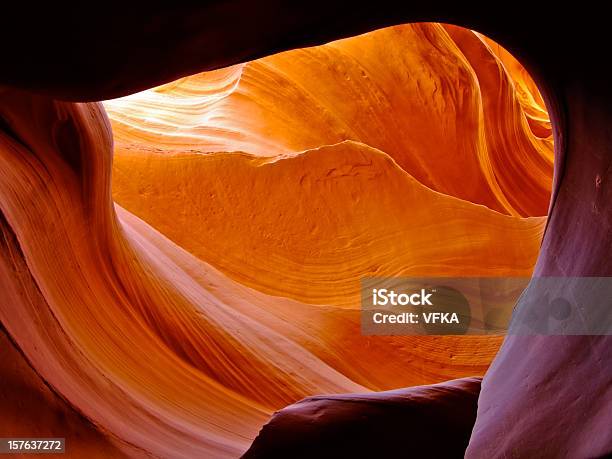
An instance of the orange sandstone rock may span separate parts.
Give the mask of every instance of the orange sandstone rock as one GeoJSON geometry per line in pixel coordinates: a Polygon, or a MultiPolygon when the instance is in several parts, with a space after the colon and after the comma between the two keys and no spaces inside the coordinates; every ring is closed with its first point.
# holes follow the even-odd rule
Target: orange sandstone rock
{"type": "Polygon", "coordinates": [[[504,63],[510,59],[473,32],[425,24],[393,28],[318,47],[294,51],[192,77],[107,104],[115,136],[113,166],[113,135],[102,105],[61,102],[13,90],[0,90],[0,209],[4,218],[0,256],[0,321],[35,372],[38,377],[84,418],[68,422],[80,433],[95,425],[105,435],[90,440],[127,455],[235,457],[244,452],[272,411],[313,394],[382,390],[483,373],[500,344],[500,337],[369,337],[359,334],[358,280],[365,275],[529,275],[534,265],[544,225],[551,160],[551,138],[544,136],[544,115],[534,122],[538,100],[528,82],[516,87],[504,63]],[[524,174],[520,165],[535,166],[535,173],[524,174]]]}

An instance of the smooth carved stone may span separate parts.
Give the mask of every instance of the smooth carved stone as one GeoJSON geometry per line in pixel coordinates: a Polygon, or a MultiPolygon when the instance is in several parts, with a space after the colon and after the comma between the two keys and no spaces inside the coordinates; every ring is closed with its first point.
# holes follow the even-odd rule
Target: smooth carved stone
{"type": "Polygon", "coordinates": [[[370,394],[347,394],[310,397],[276,412],[262,429],[243,459],[308,458],[336,458],[341,457],[364,458],[427,457],[462,458],[475,420],[477,401],[480,388],[480,378],[465,378],[429,386],[420,386],[370,394]]]}

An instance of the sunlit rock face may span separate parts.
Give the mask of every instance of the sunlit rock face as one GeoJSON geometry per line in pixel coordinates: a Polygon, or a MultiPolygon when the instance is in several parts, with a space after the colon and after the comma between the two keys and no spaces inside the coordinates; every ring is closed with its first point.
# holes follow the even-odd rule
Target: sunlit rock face
{"type": "MultiPolygon", "coordinates": [[[[15,367],[32,366],[17,375],[67,418],[49,424],[58,437],[67,426],[92,441],[74,448],[75,457],[86,457],[90,448],[113,455],[177,457],[237,457],[246,450],[272,412],[307,396],[324,393],[364,393],[483,374],[499,346],[500,337],[365,337],[360,334],[358,292],[360,278],[369,275],[530,275],[534,266],[545,222],[552,171],[552,142],[549,122],[534,84],[516,61],[497,45],[470,31],[432,23],[388,29],[314,48],[293,51],[188,78],[102,105],[63,102],[12,90],[0,91],[0,204],[4,219],[0,224],[0,321],[20,353],[6,353],[15,367]],[[42,378],[61,398],[55,400],[37,378],[42,378]]],[[[4,432],[15,432],[23,412],[2,419],[4,432]]]]}
{"type": "Polygon", "coordinates": [[[317,304],[356,304],[358,280],[365,275],[530,275],[543,231],[544,218],[517,218],[546,216],[552,175],[552,136],[541,98],[528,74],[505,50],[469,30],[434,24],[395,27],[313,48],[295,50],[226,69],[195,75],[159,88],[105,103],[113,124],[116,145],[113,190],[116,201],[202,260],[209,262],[239,282],[268,293],[317,304]]]}
{"type": "MultiPolygon", "coordinates": [[[[529,76],[505,50],[469,30],[449,26],[422,24],[395,27],[317,47],[291,51],[222,70],[195,75],[153,90],[105,103],[113,124],[117,149],[116,169],[122,170],[122,157],[136,153],[156,159],[152,154],[203,154],[221,152],[243,152],[254,156],[275,158],[298,155],[304,151],[351,140],[379,150],[392,158],[401,169],[432,190],[485,206],[502,213],[517,216],[543,216],[547,211],[552,173],[552,142],[550,126],[541,97],[529,76]]],[[[115,194],[121,202],[125,181],[119,175],[114,182],[115,194]]]]}

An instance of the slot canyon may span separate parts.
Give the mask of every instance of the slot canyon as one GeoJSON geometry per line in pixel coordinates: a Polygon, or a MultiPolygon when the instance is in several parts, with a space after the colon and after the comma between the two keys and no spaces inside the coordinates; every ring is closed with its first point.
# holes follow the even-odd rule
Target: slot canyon
{"type": "MultiPolygon", "coordinates": [[[[68,458],[262,458],[343,457],[594,458],[612,454],[612,363],[609,332],[526,334],[371,336],[361,333],[361,280],[367,276],[564,278],[563,285],[546,295],[577,298],[582,279],[611,277],[612,211],[610,207],[612,170],[612,93],[598,47],[611,41],[598,19],[568,10],[553,18],[542,6],[487,15],[473,7],[442,2],[435,7],[379,1],[376,6],[343,2],[255,2],[237,0],[193,6],[108,7],[99,11],[45,7],[32,17],[17,9],[0,19],[3,54],[0,91],[0,438],[63,437],[68,458]]],[[[609,318],[610,292],[604,284],[580,295],[609,318]]],[[[528,313],[540,312],[528,289],[519,302],[528,313]]]]}

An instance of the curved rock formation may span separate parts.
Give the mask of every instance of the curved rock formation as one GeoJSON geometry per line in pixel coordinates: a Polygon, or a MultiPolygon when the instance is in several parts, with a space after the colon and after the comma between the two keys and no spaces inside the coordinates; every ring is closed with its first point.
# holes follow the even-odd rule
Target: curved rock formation
{"type": "Polygon", "coordinates": [[[420,386],[379,393],[337,395],[310,397],[287,407],[273,415],[243,457],[245,459],[267,458],[325,458],[348,457],[362,458],[377,457],[463,457],[463,452],[467,446],[475,419],[480,382],[480,378],[466,378],[428,386],[420,386]]]}
{"type": "Polygon", "coordinates": [[[289,297],[306,303],[339,305],[359,309],[361,278],[365,276],[529,276],[535,262],[546,218],[514,218],[428,189],[404,171],[386,154],[365,145],[349,141],[273,161],[239,153],[210,155],[180,154],[170,156],[134,154],[119,158],[115,167],[115,197],[118,203],[147,221],[182,247],[241,283],[272,295],[289,297]]]}
{"type": "Polygon", "coordinates": [[[482,336],[467,340],[448,338],[430,340],[414,338],[372,340],[358,335],[358,314],[270,297],[236,284],[175,245],[120,207],[115,210],[110,199],[110,129],[99,104],[69,104],[20,93],[2,92],[2,117],[6,125],[0,150],[4,180],[0,188],[3,214],[6,218],[2,264],[2,323],[41,377],[89,419],[120,438],[129,453],[132,445],[154,455],[184,457],[200,454],[233,457],[246,448],[269,412],[308,394],[381,389],[483,371],[499,341],[482,336]],[[387,366],[380,366],[393,346],[395,354],[387,366]]]}
{"type": "MultiPolygon", "coordinates": [[[[269,65],[263,61],[175,83],[131,99],[111,103],[118,140],[114,187],[115,198],[184,247],[186,252],[110,200],[111,131],[100,104],[65,103],[14,91],[2,91],[2,180],[0,190],[4,227],[2,323],[41,377],[84,416],[103,428],[128,455],[138,449],[159,456],[190,457],[194,454],[232,457],[245,450],[260,425],[273,410],[311,394],[388,389],[483,372],[500,342],[497,337],[422,337],[370,338],[359,335],[359,279],[365,275],[421,274],[526,275],[532,270],[545,219],[508,216],[426,187],[406,169],[423,177],[428,166],[426,138],[407,135],[393,148],[392,130],[371,129],[375,120],[381,128],[397,113],[402,115],[421,105],[419,83],[401,106],[377,107],[375,97],[392,83],[380,69],[377,82],[349,89],[370,98],[357,103],[380,111],[364,118],[359,139],[392,148],[392,155],[356,140],[344,139],[333,128],[309,141],[288,137],[287,124],[274,124],[290,113],[272,93],[249,95],[261,105],[280,109],[241,126],[239,119],[228,124],[228,113],[251,114],[236,98],[248,74],[269,65]],[[147,98],[176,100],[176,104],[150,105],[147,98]],[[410,162],[408,149],[422,152],[420,162],[410,162]],[[236,129],[242,129],[249,142],[236,144],[236,129]],[[315,149],[294,151],[310,142],[321,143],[315,149]],[[238,144],[248,152],[231,152],[238,144]],[[224,145],[228,153],[211,152],[224,145]]],[[[445,37],[449,58],[460,55],[440,25],[422,25],[378,33],[368,47],[391,38],[401,42],[405,35],[445,37]]],[[[351,40],[307,51],[295,51],[323,69],[340,59],[338,48],[350,56],[351,40]],[[316,56],[329,54],[328,59],[318,63],[316,56]]],[[[477,166],[487,148],[478,143],[461,154],[480,176],[487,175],[477,166]]],[[[335,100],[347,97],[337,69],[321,76],[322,87],[343,88],[335,100]]],[[[308,104],[290,124],[302,129],[321,106],[308,104]]],[[[527,145],[538,145],[526,122],[516,119],[527,145]]],[[[428,184],[441,188],[454,186],[452,176],[431,179],[428,184]]],[[[468,107],[479,107],[477,79],[471,78],[472,99],[468,107]]],[[[305,94],[295,72],[288,92],[305,94]]],[[[251,77],[251,87],[269,87],[271,81],[251,77]]],[[[422,48],[408,56],[422,55],[433,45],[419,37],[422,48]]],[[[471,194],[494,196],[485,185],[471,194]]],[[[435,125],[437,110],[432,107],[426,122],[435,125]]],[[[459,65],[457,56],[438,75],[459,65]]],[[[363,66],[353,63],[350,72],[364,73],[363,66]]],[[[535,157],[547,156],[546,149],[531,151],[535,157]]],[[[446,116],[450,123],[459,116],[452,109],[446,116]]],[[[473,123],[483,119],[476,108],[473,123]]],[[[293,56],[269,57],[281,62],[293,56]]]]}
{"type": "MultiPolygon", "coordinates": [[[[207,69],[228,66],[283,49],[313,44],[401,22],[441,19],[478,29],[497,39],[522,58],[544,88],[553,117],[557,151],[556,176],[551,211],[536,274],[541,275],[611,276],[609,249],[612,244],[610,201],[611,143],[609,137],[612,99],[598,44],[606,42],[608,28],[594,16],[585,22],[577,8],[566,9],[564,18],[553,20],[535,4],[528,10],[507,7],[503,15],[485,16],[480,9],[462,4],[403,5],[383,0],[376,7],[340,2],[257,2],[231,2],[159,12],[153,4],[145,10],[103,8],[80,15],[54,4],[48,14],[32,15],[29,34],[23,34],[23,22],[5,13],[6,27],[0,28],[4,64],[1,94],[0,205],[5,218],[1,263],[0,318],[8,333],[44,381],[108,436],[119,435],[118,443],[127,455],[134,451],[129,443],[144,448],[147,454],[189,457],[196,455],[234,456],[245,450],[257,429],[273,409],[310,391],[358,391],[384,388],[340,366],[344,358],[327,343],[345,335],[332,332],[323,340],[302,330],[293,330],[282,316],[289,310],[310,311],[307,304],[289,309],[213,270],[120,208],[114,213],[110,195],[110,129],[99,105],[58,103],[52,99],[100,100],[125,94],[207,69]],[[264,299],[217,300],[231,289],[264,299]],[[48,97],[35,97],[14,87],[45,93],[48,97]],[[269,318],[266,324],[252,318],[261,315],[269,318]]],[[[593,457],[610,452],[609,337],[514,337],[509,338],[484,380],[478,416],[468,451],[469,457],[545,454],[593,457]]],[[[412,366],[424,378],[434,381],[446,371],[475,372],[465,361],[473,349],[492,355],[486,342],[469,349],[455,364],[455,349],[467,350],[464,343],[416,339],[385,343],[381,348],[406,351],[395,363],[381,365],[390,376],[395,370],[412,366]],[[432,363],[409,357],[410,346],[429,342],[436,358],[432,363]]],[[[547,137],[546,122],[540,123],[538,109],[524,109],[531,131],[540,138],[547,137]]],[[[477,54],[480,46],[465,42],[465,54],[477,54]]],[[[323,323],[320,305],[310,305],[323,323]]],[[[520,105],[530,98],[518,95],[520,105]]]]}
{"type": "MultiPolygon", "coordinates": [[[[539,111],[542,124],[546,122],[546,113],[541,113],[538,90],[530,84],[515,85],[505,66],[482,37],[469,30],[435,24],[420,24],[394,27],[317,47],[290,51],[226,69],[200,74],[122,99],[104,102],[114,126],[118,165],[124,155],[143,154],[211,153],[241,151],[258,156],[273,157],[298,154],[304,151],[349,140],[356,141],[385,152],[403,169],[428,188],[512,215],[529,216],[546,216],[552,173],[552,134],[535,122],[527,123],[539,111]]],[[[499,50],[517,75],[522,67],[503,50],[499,50]]],[[[121,189],[124,183],[116,179],[115,186],[121,189]]]]}
{"type": "MultiPolygon", "coordinates": [[[[358,307],[359,279],[366,275],[528,276],[535,261],[544,219],[511,219],[473,204],[483,204],[506,214],[544,215],[548,204],[552,164],[552,137],[540,138],[532,131],[524,106],[536,111],[539,92],[525,83],[520,95],[504,64],[480,36],[468,30],[433,23],[395,27],[309,49],[291,51],[227,69],[197,75],[125,98],[106,102],[116,139],[113,192],[117,202],[161,231],[173,241],[241,283],[276,296],[287,296],[303,302],[358,307]],[[466,58],[459,45],[483,54],[466,58]],[[482,76],[485,70],[498,78],[482,76]]],[[[502,54],[518,75],[522,67],[510,56],[502,54]]]]}

